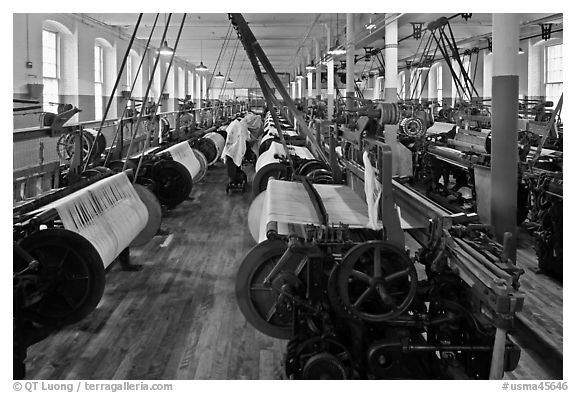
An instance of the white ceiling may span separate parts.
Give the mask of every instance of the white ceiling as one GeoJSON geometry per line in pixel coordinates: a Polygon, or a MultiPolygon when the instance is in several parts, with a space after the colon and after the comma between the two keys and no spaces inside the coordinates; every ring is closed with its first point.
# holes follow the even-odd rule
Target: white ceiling
{"type": "MultiPolygon", "coordinates": [[[[243,15],[255,36],[277,72],[288,72],[293,74],[297,64],[306,64],[309,52],[312,60],[315,60],[314,37],[320,41],[321,50],[326,51],[326,26],[330,27],[333,43],[338,32],[340,44],[345,41],[344,31],[346,22],[346,14],[277,13],[248,13],[243,15]]],[[[187,14],[179,45],[176,52],[177,56],[193,64],[198,64],[201,60],[213,72],[226,72],[238,40],[235,32],[232,28],[229,41],[225,39],[230,26],[227,14],[203,13],[201,14],[187,14]],[[218,67],[215,69],[223,44],[225,46],[218,67]]],[[[398,19],[399,60],[415,57],[419,47],[421,52],[424,44],[412,38],[402,39],[412,34],[412,26],[410,22],[423,22],[425,30],[427,24],[443,16],[452,17],[457,13],[437,14],[354,14],[355,24],[354,38],[358,48],[354,53],[360,55],[364,54],[363,46],[382,48],[384,44],[384,25],[386,20],[398,19]],[[364,27],[370,19],[377,27],[370,33],[364,27]]],[[[490,34],[492,30],[492,13],[477,13],[467,21],[458,15],[449,21],[460,48],[473,47],[485,47],[487,42],[483,37],[490,34]]],[[[235,87],[257,87],[254,74],[241,44],[240,43],[230,74],[235,83],[235,87]]],[[[562,14],[540,13],[538,14],[520,14],[521,24],[521,38],[529,35],[540,34],[540,23],[562,23],[562,14]]],[[[122,29],[126,34],[131,35],[139,14],[88,13],[83,15],[108,25],[122,29]]],[[[156,14],[144,14],[136,37],[146,41],[151,30],[156,14]]],[[[168,44],[173,47],[183,14],[172,14],[167,35],[168,44]]],[[[158,47],[163,31],[167,14],[160,14],[152,40],[152,46],[158,47]]],[[[359,61],[355,68],[357,73],[377,67],[377,63],[359,61]]],[[[344,60],[345,56],[338,58],[344,60]]]]}

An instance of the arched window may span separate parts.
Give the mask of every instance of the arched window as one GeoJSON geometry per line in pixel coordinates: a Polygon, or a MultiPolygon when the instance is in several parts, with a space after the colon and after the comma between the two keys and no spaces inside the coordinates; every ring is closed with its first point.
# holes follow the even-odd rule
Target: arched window
{"type": "Polygon", "coordinates": [[[104,49],[100,44],[96,44],[94,48],[94,83],[95,113],[95,119],[101,119],[103,115],[103,102],[104,80],[104,49]]]}
{"type": "MultiPolygon", "coordinates": [[[[114,48],[110,42],[103,38],[96,38],[94,48],[94,82],[95,112],[94,119],[101,119],[104,115],[103,110],[112,90],[116,77],[116,60],[114,48]]],[[[116,114],[116,105],[112,104],[110,110],[106,117],[114,117],[116,114]]]]}
{"type": "Polygon", "coordinates": [[[45,27],[42,31],[42,55],[43,59],[42,66],[42,71],[44,88],[43,93],[43,111],[55,112],[53,103],[59,103],[59,88],[60,66],[60,34],[56,31],[50,30],[45,27]]]}
{"type": "Polygon", "coordinates": [[[130,90],[134,86],[132,93],[133,98],[141,97],[142,93],[142,70],[138,73],[138,69],[140,64],[141,59],[137,52],[133,49],[131,49],[126,64],[126,90],[130,90]],[[134,83],[135,77],[136,79],[136,83],[134,83]]]}
{"type": "MultiPolygon", "coordinates": [[[[42,21],[42,75],[42,82],[44,86],[43,95],[43,110],[54,113],[57,111],[57,106],[49,103],[60,103],[64,102],[74,105],[78,105],[78,97],[79,93],[78,88],[79,83],[78,68],[78,50],[76,38],[61,16],[53,15],[57,19],[62,19],[62,21],[47,19],[42,21]]],[[[76,116],[73,120],[77,120],[76,116]]]]}

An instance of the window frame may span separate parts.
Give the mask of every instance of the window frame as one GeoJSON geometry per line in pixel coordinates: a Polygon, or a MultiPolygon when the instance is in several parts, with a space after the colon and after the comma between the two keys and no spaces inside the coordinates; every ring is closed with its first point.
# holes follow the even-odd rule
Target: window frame
{"type": "Polygon", "coordinates": [[[104,61],[105,52],[104,47],[97,42],[94,47],[94,99],[95,109],[94,116],[95,120],[101,119],[103,116],[104,104],[103,106],[104,88],[104,75],[105,59],[104,61]],[[99,67],[99,72],[97,72],[96,67],[97,63],[99,67]],[[96,56],[96,52],[98,52],[100,56],[96,56]],[[97,62],[97,57],[99,58],[97,62]],[[98,92],[99,87],[99,94],[98,92]]]}
{"type": "Polygon", "coordinates": [[[545,95],[545,100],[553,101],[556,105],[560,95],[551,95],[549,90],[559,90],[563,92],[563,58],[564,52],[563,43],[556,43],[558,44],[549,45],[545,47],[544,59],[544,73],[545,95]],[[560,70],[553,70],[552,72],[559,72],[560,78],[557,80],[550,81],[550,76],[551,60],[549,52],[551,48],[555,48],[559,47],[561,51],[560,57],[556,57],[552,59],[560,59],[560,70]]]}
{"type": "Polygon", "coordinates": [[[42,80],[45,87],[55,82],[57,92],[55,96],[54,94],[46,95],[47,89],[44,89],[43,94],[43,111],[48,112],[52,111],[52,105],[48,103],[51,102],[51,98],[56,97],[56,103],[59,99],[60,93],[60,78],[61,58],[60,60],[61,37],[60,32],[44,27],[42,29],[42,80]],[[46,47],[44,45],[44,33],[48,33],[54,36],[55,46],[54,50],[55,54],[55,76],[46,76],[44,64],[45,64],[46,47]]]}

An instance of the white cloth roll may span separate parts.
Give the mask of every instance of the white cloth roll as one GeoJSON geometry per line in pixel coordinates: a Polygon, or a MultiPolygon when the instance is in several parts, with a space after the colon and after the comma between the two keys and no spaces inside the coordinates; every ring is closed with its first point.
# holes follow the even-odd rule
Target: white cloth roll
{"type": "Polygon", "coordinates": [[[363,162],[365,170],[365,195],[367,204],[368,220],[367,227],[376,230],[379,228],[378,223],[378,207],[382,190],[381,189],[381,185],[378,181],[370,161],[368,152],[364,150],[363,157],[363,162]]]}
{"type": "Polygon", "coordinates": [[[75,232],[84,237],[94,245],[106,267],[131,243],[147,224],[148,218],[148,211],[124,172],[121,172],[90,185],[67,196],[43,207],[39,211],[44,211],[52,208],[56,209],[65,229],[75,232]]]}
{"type": "Polygon", "coordinates": [[[199,173],[201,169],[201,165],[191,148],[188,142],[184,141],[168,148],[166,151],[169,152],[173,159],[178,162],[185,166],[193,179],[199,173]]]}

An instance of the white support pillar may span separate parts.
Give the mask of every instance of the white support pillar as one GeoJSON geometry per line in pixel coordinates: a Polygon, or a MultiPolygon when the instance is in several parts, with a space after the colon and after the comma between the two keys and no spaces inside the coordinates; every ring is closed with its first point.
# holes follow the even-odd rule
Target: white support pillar
{"type": "MultiPolygon", "coordinates": [[[[327,111],[328,111],[327,115],[327,119],[330,120],[332,119],[334,111],[334,61],[332,57],[327,63],[327,111]]],[[[327,51],[330,50],[331,42],[331,34],[329,26],[326,23],[327,35],[327,51]]]]}
{"type": "Polygon", "coordinates": [[[483,62],[483,97],[486,99],[492,99],[492,85],[493,63],[493,53],[487,50],[484,55],[483,62]]]}
{"type": "Polygon", "coordinates": [[[321,69],[322,65],[320,61],[321,57],[320,47],[320,43],[318,39],[314,37],[315,48],[315,52],[316,74],[315,76],[316,80],[316,98],[319,99],[321,98],[321,69]]]}
{"type": "Polygon", "coordinates": [[[304,68],[306,71],[307,85],[307,97],[312,98],[314,93],[313,84],[313,72],[310,70],[306,70],[307,65],[308,67],[311,63],[311,52],[310,48],[307,48],[307,61],[304,68]]]}
{"type": "Polygon", "coordinates": [[[348,12],[346,15],[346,83],[346,105],[347,109],[352,109],[354,105],[353,100],[355,95],[354,82],[355,77],[354,74],[354,39],[353,35],[354,31],[354,14],[348,12]]]}
{"type": "Polygon", "coordinates": [[[510,232],[512,236],[512,249],[516,250],[517,181],[518,169],[517,132],[519,78],[518,70],[519,25],[520,19],[518,14],[495,13],[493,17],[493,69],[492,131],[491,178],[490,202],[491,222],[495,229],[497,238],[501,241],[505,232],[510,232]]]}
{"type": "MultiPolygon", "coordinates": [[[[385,92],[385,102],[397,103],[398,69],[398,30],[397,21],[395,20],[385,26],[385,43],[384,47],[385,65],[385,78],[384,82],[385,92]]],[[[384,125],[385,143],[390,146],[392,151],[392,176],[401,175],[400,154],[397,139],[397,125],[384,125]]]]}
{"type": "Polygon", "coordinates": [[[436,101],[437,97],[437,69],[438,65],[433,65],[428,72],[427,92],[427,96],[430,101],[436,101]]]}
{"type": "Polygon", "coordinates": [[[444,59],[441,64],[442,64],[442,104],[451,105],[453,104],[453,95],[452,88],[453,82],[452,75],[450,71],[449,65],[444,59]]]}
{"type": "Polygon", "coordinates": [[[428,95],[428,86],[430,78],[429,74],[431,73],[429,69],[422,69],[418,72],[420,72],[419,79],[420,77],[418,85],[419,84],[421,88],[421,89],[417,91],[415,95],[417,99],[419,97],[421,101],[425,101],[430,100],[428,99],[432,97],[428,95]]]}

